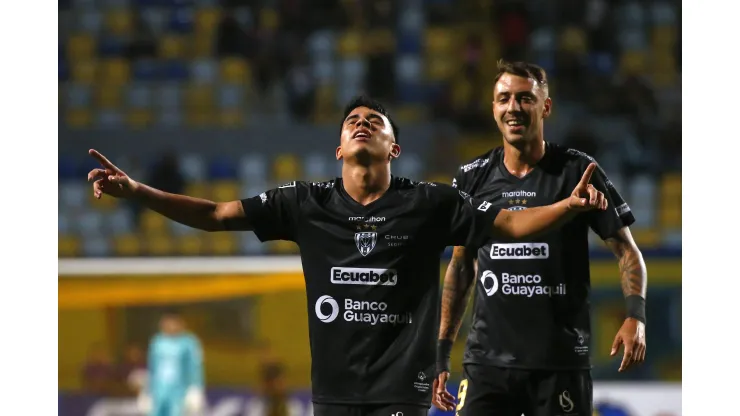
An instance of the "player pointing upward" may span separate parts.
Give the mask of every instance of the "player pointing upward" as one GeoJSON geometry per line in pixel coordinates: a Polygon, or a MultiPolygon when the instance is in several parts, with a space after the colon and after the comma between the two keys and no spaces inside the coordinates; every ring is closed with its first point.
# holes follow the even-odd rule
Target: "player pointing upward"
{"type": "Polygon", "coordinates": [[[447,245],[479,246],[492,237],[521,238],[551,229],[582,211],[607,208],[604,195],[589,184],[595,166],[583,166],[583,176],[560,201],[552,205],[520,212],[502,211],[449,186],[417,182],[391,175],[390,162],[399,157],[398,130],[379,103],[360,97],[346,108],[335,158],[343,161],[342,178],[320,183],[293,182],[243,200],[219,202],[166,193],[136,182],[95,150],[89,151],[103,166],[89,173],[96,198],[106,194],[133,199],[177,222],[207,231],[253,231],[261,241],[282,239],[296,242],[300,247],[309,308],[309,328],[312,359],[312,397],[315,415],[389,415],[401,412],[404,416],[426,415],[431,399],[435,365],[435,341],[437,337],[438,271],[440,254],[447,245]]]}

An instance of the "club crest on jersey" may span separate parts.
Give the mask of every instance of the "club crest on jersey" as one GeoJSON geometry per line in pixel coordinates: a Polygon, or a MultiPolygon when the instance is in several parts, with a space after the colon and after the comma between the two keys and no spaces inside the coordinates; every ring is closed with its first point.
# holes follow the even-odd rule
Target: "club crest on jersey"
{"type": "Polygon", "coordinates": [[[367,256],[374,248],[376,246],[377,238],[377,232],[356,232],[354,238],[357,247],[359,251],[363,256],[367,256]]]}

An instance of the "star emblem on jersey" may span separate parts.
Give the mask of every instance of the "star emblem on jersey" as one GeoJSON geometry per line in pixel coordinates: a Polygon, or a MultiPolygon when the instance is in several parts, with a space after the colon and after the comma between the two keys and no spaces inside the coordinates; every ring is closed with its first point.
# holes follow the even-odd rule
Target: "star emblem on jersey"
{"type": "Polygon", "coordinates": [[[362,232],[356,232],[354,238],[357,247],[360,253],[364,256],[366,256],[375,248],[377,240],[377,232],[370,232],[364,231],[362,232]]]}

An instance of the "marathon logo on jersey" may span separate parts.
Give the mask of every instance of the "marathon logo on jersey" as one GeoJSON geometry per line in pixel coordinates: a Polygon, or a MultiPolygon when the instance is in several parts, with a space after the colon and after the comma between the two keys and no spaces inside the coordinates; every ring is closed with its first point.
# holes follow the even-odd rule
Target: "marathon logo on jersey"
{"type": "Polygon", "coordinates": [[[566,296],[566,284],[559,284],[555,286],[543,285],[543,280],[541,276],[537,274],[519,274],[501,273],[500,277],[488,270],[481,274],[480,281],[487,296],[492,296],[500,291],[502,295],[513,296],[522,296],[530,298],[537,296],[566,296]]]}
{"type": "Polygon", "coordinates": [[[533,198],[537,196],[537,193],[534,191],[529,191],[520,190],[516,191],[502,192],[502,197],[505,198],[520,198],[524,197],[529,198],[533,198]]]}
{"type": "Polygon", "coordinates": [[[350,217],[347,219],[351,222],[375,223],[379,223],[384,222],[386,221],[386,217],[376,217],[372,216],[365,218],[367,217],[361,216],[353,216],[355,217],[350,217]]]}
{"type": "Polygon", "coordinates": [[[490,252],[490,257],[495,260],[502,259],[520,260],[541,259],[545,259],[549,258],[549,247],[548,243],[543,243],[530,242],[526,243],[496,243],[492,244],[490,252]]]}
{"type": "MultiPolygon", "coordinates": [[[[388,312],[388,305],[386,302],[368,301],[361,301],[349,299],[345,299],[343,303],[344,309],[342,316],[345,321],[351,323],[355,323],[368,324],[374,326],[380,324],[400,325],[411,324],[413,318],[411,312],[401,313],[392,313],[388,312]]],[[[318,319],[322,322],[327,323],[331,323],[339,317],[340,309],[339,303],[332,297],[328,295],[320,296],[315,305],[315,312],[318,319]]]]}
{"type": "Polygon", "coordinates": [[[490,159],[486,158],[487,159],[478,159],[461,167],[461,170],[465,173],[469,172],[470,170],[485,166],[489,163],[490,159]]]}
{"type": "Polygon", "coordinates": [[[351,268],[333,267],[331,270],[330,282],[334,284],[368,285],[373,286],[395,286],[397,283],[398,275],[396,269],[351,268]]]}

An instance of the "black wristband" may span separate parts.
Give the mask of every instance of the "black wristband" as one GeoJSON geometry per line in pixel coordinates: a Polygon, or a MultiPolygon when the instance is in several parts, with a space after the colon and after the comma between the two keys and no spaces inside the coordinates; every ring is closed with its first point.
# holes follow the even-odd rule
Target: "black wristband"
{"type": "Polygon", "coordinates": [[[646,316],[645,299],[638,295],[630,295],[625,298],[626,302],[627,316],[629,318],[633,318],[643,323],[646,323],[646,316]]]}
{"type": "Polygon", "coordinates": [[[437,349],[437,353],[436,368],[437,374],[450,371],[450,361],[451,353],[453,345],[453,341],[445,339],[440,339],[442,340],[438,340],[437,349]]]}

